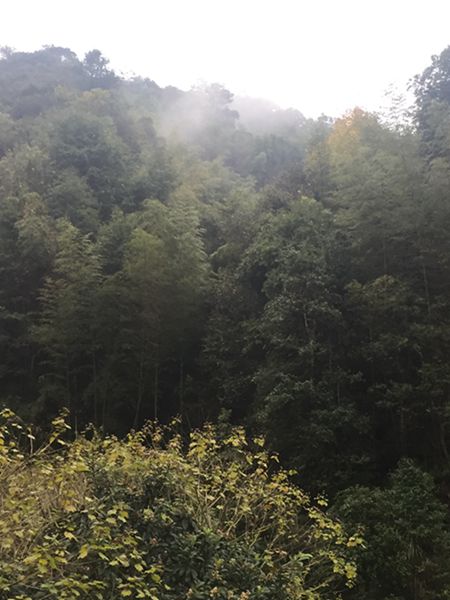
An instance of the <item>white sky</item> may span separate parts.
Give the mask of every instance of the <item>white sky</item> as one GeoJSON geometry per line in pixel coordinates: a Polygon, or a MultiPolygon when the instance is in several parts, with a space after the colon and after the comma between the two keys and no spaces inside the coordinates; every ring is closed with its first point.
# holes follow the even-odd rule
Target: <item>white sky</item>
{"type": "Polygon", "coordinates": [[[66,46],[80,54],[94,48],[100,49],[116,70],[150,77],[160,85],[174,85],[186,90],[200,81],[223,83],[234,93],[267,98],[285,107],[292,106],[299,109],[308,117],[324,113],[335,116],[357,105],[370,110],[378,108],[383,101],[383,95],[390,83],[404,88],[407,80],[429,64],[431,55],[440,53],[450,42],[450,0],[444,0],[102,0],[0,0],[0,43],[21,50],[34,50],[46,44],[66,46]]]}

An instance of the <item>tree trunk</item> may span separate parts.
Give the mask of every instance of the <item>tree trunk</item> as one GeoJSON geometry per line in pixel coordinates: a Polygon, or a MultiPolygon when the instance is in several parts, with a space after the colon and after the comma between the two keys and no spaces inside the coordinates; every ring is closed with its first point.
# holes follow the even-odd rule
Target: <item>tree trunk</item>
{"type": "Polygon", "coordinates": [[[428,316],[430,316],[431,310],[430,298],[429,291],[428,277],[424,258],[422,254],[421,253],[420,258],[422,269],[422,273],[424,284],[425,297],[426,299],[428,316]]]}
{"type": "Polygon", "coordinates": [[[181,418],[183,418],[184,406],[184,360],[183,355],[180,356],[179,371],[179,410],[181,418]]]}
{"type": "Polygon", "coordinates": [[[134,429],[137,429],[139,423],[139,419],[140,411],[142,403],[143,395],[143,389],[144,385],[143,382],[144,360],[144,352],[142,348],[139,361],[138,391],[137,400],[134,421],[134,429]]]}
{"type": "Polygon", "coordinates": [[[67,397],[67,398],[69,414],[69,418],[72,425],[74,424],[74,418],[72,400],[70,385],[70,376],[69,361],[67,356],[66,354],[65,373],[67,397]]]}
{"type": "Polygon", "coordinates": [[[382,242],[383,262],[383,267],[384,275],[387,275],[387,261],[386,244],[384,236],[383,235],[382,242]]]}
{"type": "Polygon", "coordinates": [[[94,396],[94,421],[96,428],[98,425],[98,405],[97,382],[97,376],[96,359],[95,352],[92,352],[92,372],[93,376],[94,396]]]}
{"type": "Polygon", "coordinates": [[[153,399],[154,409],[154,420],[157,421],[158,417],[158,396],[159,374],[159,362],[158,357],[157,357],[154,374],[154,395],[153,399]]]}

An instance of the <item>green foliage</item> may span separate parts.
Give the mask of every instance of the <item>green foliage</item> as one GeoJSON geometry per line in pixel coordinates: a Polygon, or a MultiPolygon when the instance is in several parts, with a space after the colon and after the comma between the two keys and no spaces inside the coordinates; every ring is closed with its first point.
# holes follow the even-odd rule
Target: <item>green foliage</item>
{"type": "Polygon", "coordinates": [[[14,52],[9,49],[4,49],[0,63],[0,102],[14,118],[19,119],[36,116],[56,105],[58,101],[57,91],[60,86],[77,87],[81,88],[85,85],[86,77],[82,65],[74,53],[66,48],[50,46],[32,53],[14,52]]]}
{"type": "Polygon", "coordinates": [[[111,210],[111,204],[119,203],[118,193],[123,196],[123,181],[125,176],[127,159],[127,149],[123,142],[117,134],[114,124],[109,117],[100,117],[75,111],[71,111],[58,118],[54,124],[55,131],[52,136],[50,154],[58,169],[73,169],[81,177],[85,179],[94,193],[103,215],[108,216],[111,210]]]}
{"type": "MultiPolygon", "coordinates": [[[[413,115],[402,113],[396,101],[388,118],[356,108],[338,119],[307,120],[299,113],[253,99],[236,98],[220,84],[205,85],[186,92],[145,79],[118,77],[99,50],[92,50],[80,61],[71,50],[51,46],[29,54],[3,48],[0,61],[0,403],[43,426],[66,404],[75,432],[92,422],[106,433],[124,434],[149,419],[167,422],[179,414],[184,434],[207,421],[243,425],[263,434],[286,468],[295,467],[302,486],[334,497],[341,492],[345,517],[369,532],[361,585],[352,595],[373,600],[446,598],[449,575],[447,541],[449,526],[443,513],[450,487],[450,252],[448,191],[450,182],[450,49],[444,50],[412,84],[417,98],[413,115]]],[[[89,581],[95,531],[75,511],[44,507],[40,518],[76,519],[78,541],[42,530],[25,546],[18,540],[9,553],[54,543],[76,571],[67,575],[75,588],[68,596],[105,594],[105,588],[84,589],[114,567],[133,571],[144,596],[190,597],[176,582],[196,579],[195,597],[225,597],[219,575],[239,598],[253,597],[316,597],[297,593],[315,571],[304,555],[296,566],[284,554],[267,556],[267,537],[245,545],[245,523],[260,513],[248,513],[230,539],[218,536],[215,503],[209,513],[191,489],[201,477],[189,455],[158,445],[155,466],[150,465],[144,446],[134,454],[139,435],[126,443],[96,435],[79,439],[64,458],[87,465],[87,448],[101,471],[108,500],[93,488],[94,475],[78,474],[94,504],[93,522],[103,527],[127,485],[120,461],[108,454],[111,446],[135,465],[141,451],[148,474],[138,476],[162,503],[158,480],[174,492],[165,498],[171,511],[190,510],[186,527],[166,511],[177,534],[152,554],[138,506],[129,500],[141,524],[135,538],[132,523],[105,532],[108,565],[96,555],[95,572],[89,581]],[[128,541],[137,561],[152,557],[145,575],[117,558],[114,536],[128,541]],[[172,481],[161,461],[168,456],[182,469],[172,481]],[[171,590],[161,588],[160,564],[171,569],[171,590]],[[103,454],[120,474],[117,482],[100,458],[103,454]],[[224,561],[212,567],[213,553],[224,561]],[[201,519],[213,520],[208,530],[201,519]],[[175,561],[184,566],[177,576],[175,561]]],[[[24,527],[29,525],[26,510],[37,519],[36,496],[44,491],[37,453],[20,463],[24,527]],[[30,487],[34,463],[39,492],[30,487]]],[[[232,510],[251,505],[246,491],[261,499],[252,472],[244,469],[232,494],[242,502],[232,510]]],[[[61,459],[44,452],[41,462],[51,475],[64,466],[61,459]]],[[[66,568],[46,562],[39,586],[66,568]]],[[[55,498],[67,484],[75,494],[72,475],[64,470],[55,498]]],[[[14,569],[39,569],[31,558],[28,567],[17,558],[14,569]]],[[[218,440],[210,458],[228,455],[218,440]]],[[[297,543],[310,547],[300,528],[297,543]]],[[[213,463],[201,462],[207,478],[213,463]]]]}
{"type": "Polygon", "coordinates": [[[392,474],[387,488],[377,488],[369,489],[361,487],[348,489],[338,497],[337,510],[339,515],[354,526],[361,525],[367,549],[361,554],[359,584],[353,592],[355,598],[395,598],[401,600],[448,598],[450,593],[450,576],[447,567],[450,556],[450,538],[446,505],[437,499],[433,479],[410,461],[403,460],[392,474]]]}
{"type": "Polygon", "coordinates": [[[4,422],[0,430],[0,597],[5,599],[144,598],[167,600],[184,597],[198,599],[214,598],[309,599],[337,598],[339,588],[352,587],[357,573],[350,554],[362,541],[356,536],[348,536],[339,522],[328,517],[321,508],[325,503],[323,499],[314,502],[301,490],[292,485],[286,472],[269,466],[277,459],[267,453],[260,438],[249,442],[239,427],[220,437],[211,425],[192,433],[186,447],[174,430],[149,426],[121,441],[113,437],[103,437],[92,430],[70,442],[65,441],[67,426],[61,416],[55,419],[51,436],[35,449],[35,438],[30,428],[23,427],[10,411],[3,411],[4,422]]]}

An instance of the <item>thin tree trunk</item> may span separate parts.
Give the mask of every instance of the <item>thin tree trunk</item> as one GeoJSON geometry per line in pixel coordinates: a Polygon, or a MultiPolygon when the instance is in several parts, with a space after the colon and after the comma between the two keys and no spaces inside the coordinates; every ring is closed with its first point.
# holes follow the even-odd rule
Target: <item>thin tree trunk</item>
{"type": "Polygon", "coordinates": [[[426,299],[428,316],[430,316],[431,310],[430,298],[429,289],[428,277],[424,258],[422,254],[421,253],[420,257],[422,269],[422,274],[423,278],[425,295],[426,299]]]}
{"type": "Polygon", "coordinates": [[[103,390],[102,411],[102,419],[101,419],[103,431],[107,430],[106,429],[106,418],[107,400],[109,392],[109,379],[107,376],[106,381],[105,389],[103,390]]]}
{"type": "Polygon", "coordinates": [[[445,430],[441,422],[439,422],[439,426],[440,440],[441,448],[446,462],[449,463],[450,460],[449,453],[445,436],[445,430]]]}
{"type": "Polygon", "coordinates": [[[154,380],[154,393],[153,397],[154,411],[154,420],[157,421],[158,417],[158,396],[159,374],[159,359],[157,355],[156,365],[155,363],[154,380]]]}
{"type": "MultiPolygon", "coordinates": [[[[372,386],[375,380],[374,366],[373,359],[374,358],[370,357],[370,372],[371,384],[372,386]]],[[[369,336],[369,343],[372,344],[373,338],[372,325],[370,325],[368,330],[369,336]]]]}
{"type": "Polygon", "coordinates": [[[405,433],[406,429],[405,422],[405,410],[403,404],[403,399],[400,408],[400,452],[402,457],[405,456],[405,451],[406,447],[405,440],[405,433]]]}
{"type": "Polygon", "coordinates": [[[139,419],[140,411],[142,403],[143,395],[143,382],[144,360],[144,352],[142,348],[139,361],[138,393],[134,421],[134,428],[137,429],[139,423],[139,419]]]}
{"type": "Polygon", "coordinates": [[[75,409],[74,407],[75,419],[75,436],[78,437],[78,412],[80,404],[79,399],[79,394],[78,377],[75,371],[74,380],[74,403],[75,409]]]}
{"type": "Polygon", "coordinates": [[[438,426],[439,432],[439,437],[441,449],[444,458],[447,464],[449,463],[450,459],[449,452],[446,439],[445,431],[445,427],[439,415],[437,415],[438,426]]]}
{"type": "Polygon", "coordinates": [[[74,422],[73,408],[72,403],[72,399],[70,385],[70,376],[69,363],[67,355],[66,354],[65,373],[66,380],[67,400],[68,404],[69,416],[71,424],[75,423],[74,422]]]}
{"type": "Polygon", "coordinates": [[[97,382],[97,374],[96,361],[95,352],[92,352],[92,371],[93,375],[94,395],[94,420],[95,426],[98,426],[98,405],[97,382]]]}
{"type": "Polygon", "coordinates": [[[182,353],[180,357],[179,370],[179,410],[181,418],[183,417],[184,407],[184,360],[183,355],[182,353]]]}
{"type": "Polygon", "coordinates": [[[432,399],[431,404],[432,416],[437,428],[438,434],[439,445],[443,456],[446,462],[449,463],[450,459],[445,433],[445,428],[442,422],[442,419],[437,408],[436,407],[432,399]]]}

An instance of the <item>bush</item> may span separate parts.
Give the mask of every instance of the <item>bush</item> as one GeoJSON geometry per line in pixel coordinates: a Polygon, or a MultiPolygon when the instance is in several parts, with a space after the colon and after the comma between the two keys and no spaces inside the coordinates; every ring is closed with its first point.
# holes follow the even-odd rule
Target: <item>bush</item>
{"type": "Polygon", "coordinates": [[[371,599],[383,597],[392,600],[445,600],[450,598],[450,538],[448,532],[448,508],[439,498],[432,476],[424,471],[410,460],[402,459],[391,476],[386,487],[380,488],[353,487],[341,493],[338,497],[335,509],[346,522],[363,528],[367,548],[359,557],[359,571],[358,584],[350,597],[371,599]]]}
{"type": "Polygon", "coordinates": [[[220,437],[211,425],[191,434],[186,445],[173,427],[166,429],[150,425],[122,440],[89,430],[71,442],[64,441],[68,428],[62,416],[54,421],[54,432],[36,451],[34,436],[9,411],[3,411],[4,422],[0,429],[0,598],[7,600],[39,600],[149,598],[153,600],[207,599],[274,600],[339,598],[338,590],[353,584],[357,572],[350,556],[361,540],[346,535],[341,524],[323,513],[324,499],[313,501],[302,491],[290,483],[288,473],[276,466],[276,458],[266,452],[260,439],[249,441],[239,427],[220,437]]]}

